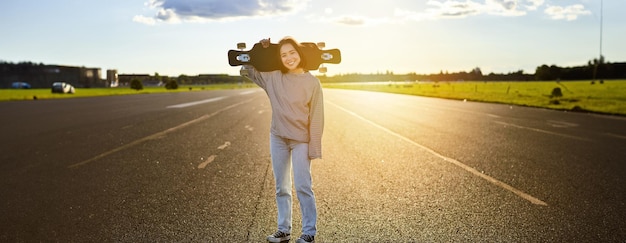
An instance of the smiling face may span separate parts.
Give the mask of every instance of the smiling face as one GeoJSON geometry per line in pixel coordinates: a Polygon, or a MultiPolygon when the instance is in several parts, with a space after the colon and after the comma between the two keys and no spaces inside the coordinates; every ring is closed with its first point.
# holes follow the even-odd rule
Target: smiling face
{"type": "Polygon", "coordinates": [[[300,67],[301,58],[299,54],[291,43],[284,43],[280,48],[280,55],[282,63],[288,70],[289,73],[300,73],[304,72],[302,68],[303,67],[300,67]]]}

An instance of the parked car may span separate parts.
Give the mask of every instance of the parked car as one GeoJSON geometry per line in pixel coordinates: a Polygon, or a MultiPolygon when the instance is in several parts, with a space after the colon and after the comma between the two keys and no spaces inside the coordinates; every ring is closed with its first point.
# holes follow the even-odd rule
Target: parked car
{"type": "Polygon", "coordinates": [[[11,86],[12,88],[17,89],[30,89],[31,87],[31,85],[25,82],[13,82],[11,86]]]}
{"type": "Polygon", "coordinates": [[[71,85],[67,83],[63,82],[54,82],[52,86],[52,93],[65,93],[74,94],[75,92],[75,88],[71,85]]]}

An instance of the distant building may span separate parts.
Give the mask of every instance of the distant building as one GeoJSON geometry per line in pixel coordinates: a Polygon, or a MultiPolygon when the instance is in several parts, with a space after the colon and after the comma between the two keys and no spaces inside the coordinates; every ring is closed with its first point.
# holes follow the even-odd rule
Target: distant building
{"type": "Polygon", "coordinates": [[[107,86],[110,87],[118,87],[119,85],[119,80],[117,70],[111,69],[109,70],[107,70],[107,86]]]}
{"type": "Polygon", "coordinates": [[[224,74],[202,74],[195,76],[190,76],[182,75],[178,77],[168,77],[164,76],[158,77],[152,76],[148,74],[119,74],[119,86],[129,86],[133,79],[137,79],[141,81],[144,86],[163,86],[168,79],[172,79],[176,80],[179,84],[186,85],[206,85],[222,83],[235,83],[242,82],[242,78],[239,76],[231,76],[224,74]]]}
{"type": "Polygon", "coordinates": [[[130,84],[133,79],[137,79],[143,82],[147,80],[151,80],[151,76],[148,74],[119,74],[118,77],[119,82],[119,86],[130,86],[130,84]]]}
{"type": "Polygon", "coordinates": [[[65,82],[79,88],[100,87],[105,87],[106,83],[101,77],[101,68],[74,67],[70,66],[51,65],[37,64],[27,62],[18,64],[8,63],[0,63],[0,88],[9,88],[13,82],[25,82],[30,84],[34,88],[50,88],[53,82],[65,82]]]}

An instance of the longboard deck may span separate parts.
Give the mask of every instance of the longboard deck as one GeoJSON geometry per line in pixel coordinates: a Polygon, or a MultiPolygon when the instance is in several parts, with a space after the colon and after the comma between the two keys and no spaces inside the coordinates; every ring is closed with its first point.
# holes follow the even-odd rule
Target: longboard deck
{"type": "MultiPolygon", "coordinates": [[[[282,66],[279,55],[278,44],[270,44],[268,48],[263,48],[260,43],[256,43],[249,51],[231,50],[228,51],[229,65],[233,66],[246,65],[252,65],[259,71],[265,72],[269,71],[280,70],[282,66]]],[[[302,50],[304,58],[306,58],[307,64],[304,69],[311,70],[317,70],[322,63],[328,63],[337,64],[341,62],[341,53],[339,49],[320,50],[315,43],[301,43],[303,46],[302,50]]]]}

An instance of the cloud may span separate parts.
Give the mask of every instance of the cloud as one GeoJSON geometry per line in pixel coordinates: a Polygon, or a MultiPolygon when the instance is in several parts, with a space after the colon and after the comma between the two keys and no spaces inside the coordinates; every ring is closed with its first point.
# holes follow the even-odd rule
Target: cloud
{"type": "MultiPolygon", "coordinates": [[[[395,12],[395,17],[405,20],[419,21],[428,20],[459,18],[465,18],[480,15],[495,15],[509,17],[525,16],[529,12],[536,11],[544,5],[545,0],[486,0],[482,1],[466,0],[462,1],[458,0],[430,0],[426,2],[427,8],[421,11],[415,11],[397,8],[395,12]]],[[[591,14],[582,4],[577,4],[566,7],[556,6],[548,6],[544,11],[551,19],[558,20],[564,19],[570,21],[577,19],[579,16],[591,14]]]]}
{"type": "Polygon", "coordinates": [[[343,15],[336,17],[321,17],[316,15],[312,15],[307,18],[311,21],[325,23],[333,23],[342,25],[353,26],[374,26],[378,25],[399,22],[391,18],[385,17],[380,17],[378,18],[365,16],[355,15],[343,15]]]}
{"type": "Polygon", "coordinates": [[[356,16],[340,16],[340,17],[333,19],[332,22],[333,22],[346,25],[364,25],[365,23],[365,19],[364,17],[356,16]]]}
{"type": "Polygon", "coordinates": [[[584,15],[588,15],[592,13],[588,10],[585,10],[584,6],[580,4],[577,4],[569,6],[564,7],[558,6],[550,6],[546,8],[544,12],[548,15],[553,19],[558,20],[564,19],[570,21],[576,20],[579,16],[584,15]]]}
{"type": "Polygon", "coordinates": [[[363,15],[344,15],[332,16],[334,10],[330,8],[326,8],[324,11],[325,15],[311,14],[306,17],[308,21],[312,22],[321,23],[328,23],[344,25],[349,26],[372,26],[387,23],[394,21],[392,18],[386,17],[371,17],[363,15]]]}
{"type": "Polygon", "coordinates": [[[431,0],[426,3],[430,6],[426,11],[427,15],[436,18],[462,18],[468,16],[476,15],[480,13],[483,8],[481,4],[470,1],[460,2],[462,1],[437,1],[431,0]]]}
{"type": "Polygon", "coordinates": [[[538,9],[537,8],[543,5],[545,1],[543,0],[527,0],[525,6],[528,10],[534,11],[538,9]]]}
{"type": "Polygon", "coordinates": [[[511,16],[518,16],[525,15],[527,11],[524,11],[517,0],[488,0],[481,2],[468,0],[464,1],[448,0],[442,1],[430,0],[426,3],[428,8],[421,12],[402,9],[395,9],[395,16],[407,20],[420,21],[425,20],[448,19],[457,19],[486,14],[492,15],[511,16]]]}
{"type": "Polygon", "coordinates": [[[428,15],[430,19],[449,18],[464,18],[472,16],[485,14],[489,15],[512,16],[521,16],[526,15],[528,11],[533,11],[543,4],[545,0],[486,0],[481,2],[469,0],[464,1],[448,0],[441,1],[429,0],[426,4],[430,7],[422,14],[421,19],[428,15]]]}
{"type": "Polygon", "coordinates": [[[134,16],[133,19],[134,22],[142,23],[148,25],[154,25],[156,24],[156,20],[154,18],[142,16],[143,15],[136,15],[138,16],[134,16]]]}
{"type": "MultiPolygon", "coordinates": [[[[340,9],[326,8],[323,15],[313,14],[308,17],[309,21],[337,24],[351,26],[368,26],[381,24],[398,23],[409,21],[418,21],[444,19],[459,19],[482,15],[494,15],[508,17],[526,16],[529,12],[538,11],[542,8],[544,13],[554,20],[576,20],[579,16],[591,14],[582,4],[577,4],[563,7],[559,6],[550,6],[544,7],[545,0],[427,0],[425,8],[419,10],[398,6],[392,16],[376,17],[364,15],[348,15],[340,13],[340,9]]],[[[300,12],[306,8],[310,0],[149,0],[144,4],[155,13],[151,16],[136,15],[132,21],[149,25],[154,25],[158,23],[205,22],[231,20],[246,18],[281,16],[300,12]]]]}
{"type": "Polygon", "coordinates": [[[138,16],[133,17],[133,21],[148,24],[153,24],[157,22],[166,22],[170,23],[189,22],[216,21],[229,19],[255,17],[272,16],[276,16],[290,14],[300,11],[306,6],[308,0],[303,1],[295,0],[151,0],[145,4],[153,9],[157,10],[156,14],[152,17],[138,16]]]}
{"type": "Polygon", "coordinates": [[[485,7],[483,12],[487,14],[505,16],[521,16],[526,15],[527,11],[521,6],[520,2],[524,2],[525,1],[509,0],[486,0],[484,7],[485,7]]]}

